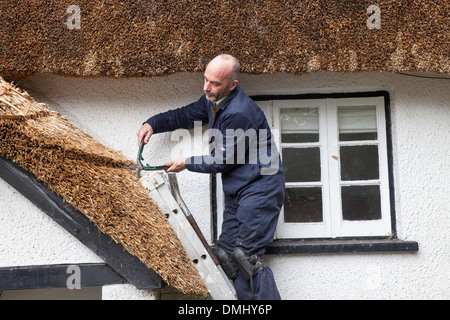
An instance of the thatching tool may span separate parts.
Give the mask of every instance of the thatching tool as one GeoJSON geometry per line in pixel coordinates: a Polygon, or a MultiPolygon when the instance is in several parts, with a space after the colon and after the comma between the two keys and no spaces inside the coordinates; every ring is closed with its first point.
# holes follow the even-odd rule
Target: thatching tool
{"type": "Polygon", "coordinates": [[[144,159],[142,155],[143,151],[145,145],[144,140],[142,140],[138,151],[137,160],[137,165],[133,165],[129,167],[132,169],[136,169],[136,177],[139,177],[140,173],[142,170],[147,171],[151,171],[164,170],[169,168],[169,166],[162,165],[160,166],[151,166],[148,164],[143,164],[142,162],[144,159]]]}

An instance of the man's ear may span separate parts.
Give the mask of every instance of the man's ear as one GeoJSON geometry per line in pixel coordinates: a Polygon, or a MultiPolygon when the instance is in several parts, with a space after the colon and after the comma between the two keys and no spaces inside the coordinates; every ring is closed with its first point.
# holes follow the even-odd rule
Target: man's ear
{"type": "Polygon", "coordinates": [[[233,81],[230,87],[230,91],[234,90],[238,84],[238,80],[233,80],[233,81]]]}

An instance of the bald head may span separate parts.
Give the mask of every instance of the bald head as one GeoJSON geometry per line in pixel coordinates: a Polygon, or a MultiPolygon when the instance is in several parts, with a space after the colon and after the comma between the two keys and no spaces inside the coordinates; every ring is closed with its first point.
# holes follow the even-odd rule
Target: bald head
{"type": "Polygon", "coordinates": [[[233,56],[228,54],[220,54],[211,60],[208,66],[212,64],[223,68],[227,70],[226,71],[230,72],[230,79],[231,81],[236,80],[238,80],[238,78],[240,70],[240,64],[238,60],[233,56]]]}
{"type": "Polygon", "coordinates": [[[221,54],[210,61],[206,68],[204,75],[205,82],[204,85],[204,91],[208,100],[214,102],[226,97],[238,84],[238,77],[240,69],[240,65],[238,60],[232,56],[227,54],[221,54]]]}

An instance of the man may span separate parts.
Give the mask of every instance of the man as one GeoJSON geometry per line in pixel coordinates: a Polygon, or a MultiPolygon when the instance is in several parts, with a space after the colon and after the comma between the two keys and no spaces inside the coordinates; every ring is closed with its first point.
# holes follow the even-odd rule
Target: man
{"type": "Polygon", "coordinates": [[[213,150],[210,155],[185,158],[177,158],[165,164],[170,167],[165,172],[179,172],[185,169],[196,172],[207,173],[221,173],[225,198],[222,231],[217,244],[217,255],[226,273],[234,282],[238,299],[280,299],[272,271],[260,258],[266,251],[266,246],[272,242],[280,210],[284,200],[284,177],[283,168],[268,124],[263,112],[244,92],[238,85],[239,63],[233,56],[224,54],[214,58],[208,65],[204,73],[204,94],[198,101],[181,108],[165,112],[149,118],[137,133],[139,144],[143,138],[147,144],[152,134],[170,131],[181,128],[187,129],[194,128],[194,121],[200,121],[204,124],[208,123],[211,130],[213,150]]]}

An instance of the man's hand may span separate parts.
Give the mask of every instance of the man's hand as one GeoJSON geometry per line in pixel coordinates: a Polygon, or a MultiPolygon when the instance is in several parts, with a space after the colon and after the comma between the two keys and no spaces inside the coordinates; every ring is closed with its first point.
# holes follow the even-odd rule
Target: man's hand
{"type": "Polygon", "coordinates": [[[153,129],[152,128],[148,123],[144,123],[137,133],[138,141],[138,145],[140,145],[142,140],[143,139],[144,139],[144,143],[147,144],[150,138],[153,133],[153,129]]]}
{"type": "Polygon", "coordinates": [[[184,170],[185,168],[185,164],[186,158],[179,157],[181,158],[177,158],[171,161],[166,163],[165,165],[169,167],[169,168],[164,171],[168,173],[171,172],[179,172],[184,170]]]}

